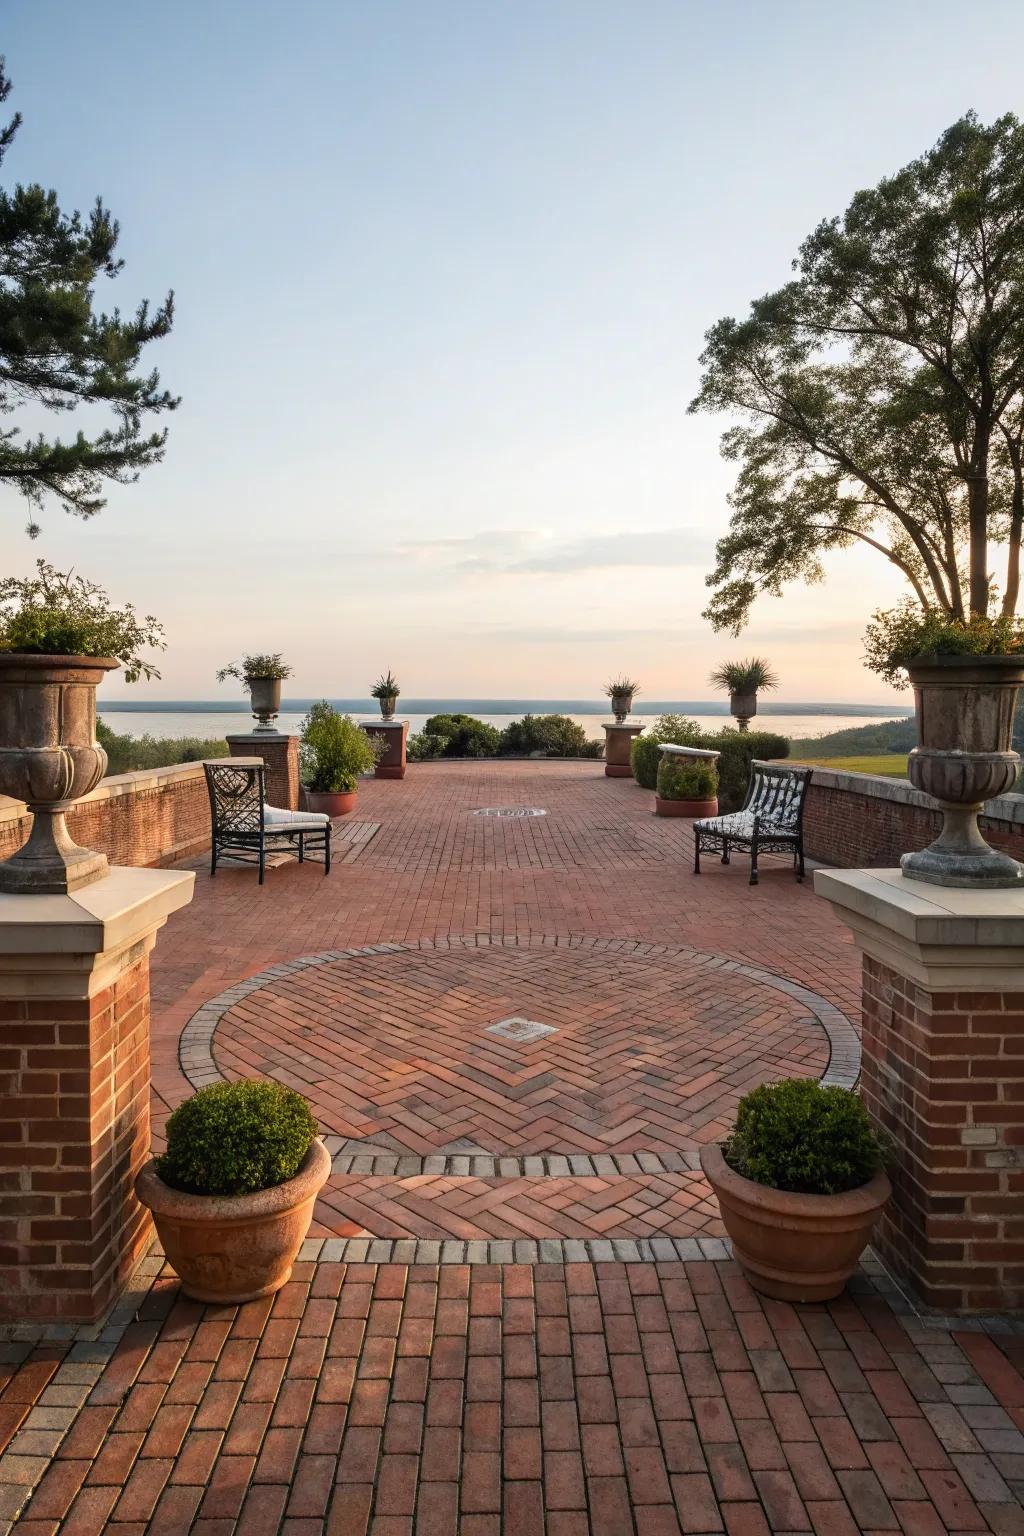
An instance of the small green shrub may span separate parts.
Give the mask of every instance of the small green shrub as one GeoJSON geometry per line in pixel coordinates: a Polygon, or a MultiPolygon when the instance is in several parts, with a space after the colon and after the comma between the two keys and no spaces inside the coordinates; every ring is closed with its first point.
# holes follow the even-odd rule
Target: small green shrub
{"type": "Polygon", "coordinates": [[[407,748],[408,755],[414,760],[445,758],[483,758],[497,755],[501,738],[497,729],[471,716],[460,713],[431,715],[424,724],[423,730],[410,738],[407,748]]]}
{"type": "Polygon", "coordinates": [[[706,761],[678,762],[662,760],[658,768],[656,787],[659,798],[666,800],[711,800],[717,795],[718,777],[712,764],[706,761]]]}
{"type": "Polygon", "coordinates": [[[824,1087],[816,1080],[792,1079],[759,1086],[739,1102],[734,1130],[723,1148],[726,1161],[735,1172],[757,1183],[779,1190],[815,1194],[835,1194],[862,1187],[884,1165],[883,1149],[859,1097],[837,1086],[824,1087]]]}
{"type": "Polygon", "coordinates": [[[292,667],[283,661],[282,653],[260,653],[253,655],[246,655],[241,662],[230,663],[216,672],[217,682],[223,682],[229,677],[235,678],[247,687],[254,681],[273,680],[284,680],[290,677],[293,671],[292,667]]]}
{"type": "Polygon", "coordinates": [[[500,733],[499,753],[507,755],[526,755],[537,752],[552,757],[574,757],[593,756],[595,747],[600,749],[601,743],[590,742],[583,726],[564,715],[554,714],[539,716],[528,714],[520,720],[511,721],[500,733]]]}
{"type": "Polygon", "coordinates": [[[101,718],[96,721],[96,738],[108,755],[108,775],[112,775],[221,757],[228,755],[228,745],[224,739],[180,738],[155,738],[147,733],[139,738],[116,733],[101,718]]]}
{"type": "Polygon", "coordinates": [[[677,714],[664,714],[657,718],[645,732],[633,740],[631,747],[631,767],[635,781],[646,789],[652,790],[656,788],[658,770],[661,759],[660,744],[666,742],[678,745],[702,745],[702,732],[696,721],[677,714]]]}
{"type": "Polygon", "coordinates": [[[967,620],[959,620],[937,610],[925,612],[909,598],[893,609],[876,611],[865,633],[865,658],[867,666],[895,687],[904,688],[909,683],[904,670],[913,658],[964,655],[1006,655],[1024,653],[1024,621],[1017,615],[1001,615],[995,618],[973,615],[967,620]]]}
{"type": "Polygon", "coordinates": [[[741,808],[745,797],[750,777],[750,766],[753,760],[776,760],[789,757],[789,743],[786,737],[771,732],[740,732],[729,729],[720,735],[704,737],[700,744],[719,750],[720,754],[717,765],[719,780],[719,805],[722,814],[741,808]]]}
{"type": "Polygon", "coordinates": [[[200,1195],[242,1195],[274,1187],[295,1176],[319,1129],[305,1099],[292,1089],[271,1081],[244,1080],[203,1087],[174,1111],[167,1122],[167,1151],[157,1162],[158,1174],[169,1187],[200,1195]]]}
{"type": "Polygon", "coordinates": [[[347,716],[340,715],[327,701],[320,701],[312,706],[301,726],[300,760],[304,785],[315,793],[347,793],[356,789],[361,775],[372,770],[383,747],[375,743],[347,716]]]}

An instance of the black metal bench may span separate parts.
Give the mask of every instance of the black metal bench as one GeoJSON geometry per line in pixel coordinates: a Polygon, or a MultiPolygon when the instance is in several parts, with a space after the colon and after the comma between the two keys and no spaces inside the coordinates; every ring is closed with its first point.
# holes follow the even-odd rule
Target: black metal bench
{"type": "Polygon", "coordinates": [[[758,885],[758,858],[761,853],[792,853],[798,881],[802,881],[805,873],[802,828],[806,792],[812,776],[811,768],[786,767],[755,760],[751,764],[751,775],[744,804],[740,810],[694,822],[695,857],[694,872],[700,874],[700,853],[721,850],[723,864],[729,864],[731,849],[750,852],[751,857],[750,885],[758,885]]]}
{"type": "Polygon", "coordinates": [[[262,761],[227,759],[203,763],[212,817],[211,876],[215,876],[219,858],[223,855],[233,859],[258,864],[260,885],[264,880],[267,854],[281,852],[296,856],[300,864],[308,857],[323,863],[325,876],[331,871],[331,820],[325,815],[292,811],[267,805],[265,798],[265,766],[262,761]]]}

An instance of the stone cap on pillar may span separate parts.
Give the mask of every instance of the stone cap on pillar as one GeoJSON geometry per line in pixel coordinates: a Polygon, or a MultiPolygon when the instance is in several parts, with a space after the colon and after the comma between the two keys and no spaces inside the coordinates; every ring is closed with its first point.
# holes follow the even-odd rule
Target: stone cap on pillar
{"type": "Polygon", "coordinates": [[[393,717],[388,719],[371,717],[357,721],[360,727],[372,727],[382,729],[403,729],[409,725],[409,720],[393,717]]]}
{"type": "Polygon", "coordinates": [[[271,732],[251,732],[226,734],[224,738],[229,744],[238,743],[254,743],[259,744],[280,743],[299,738],[296,733],[271,732]]]}
{"type": "Polygon", "coordinates": [[[815,889],[851,929],[858,947],[866,954],[933,991],[970,990],[987,992],[1024,990],[1024,891],[1017,889],[972,890],[937,886],[906,878],[899,869],[834,870],[815,871],[815,889]]]}
{"type": "Polygon", "coordinates": [[[606,732],[611,731],[618,730],[631,732],[637,734],[641,733],[646,727],[646,723],[642,722],[619,721],[603,722],[603,728],[606,732]]]}

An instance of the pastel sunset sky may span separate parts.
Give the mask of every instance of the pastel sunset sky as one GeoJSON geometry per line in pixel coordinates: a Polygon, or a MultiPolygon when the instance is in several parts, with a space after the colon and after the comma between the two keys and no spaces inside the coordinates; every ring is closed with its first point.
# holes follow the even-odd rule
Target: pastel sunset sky
{"type": "Polygon", "coordinates": [[[24,125],[2,173],[57,188],[63,206],[87,208],[99,193],[121,223],[125,272],[98,295],[106,308],[176,291],[176,329],[146,356],[181,398],[165,459],[86,525],[49,506],[35,545],[24,536],[25,507],[6,491],[2,568],[22,574],[38,554],[81,571],[166,624],[163,682],[135,689],[134,697],[234,697],[213,671],[244,651],[282,650],[295,666],[294,694],[354,695],[390,664],[408,696],[597,697],[604,679],[622,668],[641,678],[648,697],[708,698],[707,670],[720,659],[760,652],[776,663],[783,700],[883,701],[896,697],[862,668],[860,636],[870,609],[897,596],[900,585],[873,553],[837,556],[825,585],[761,602],[740,640],[714,634],[700,616],[714,543],[726,523],[732,473],[716,446],[725,421],[687,417],[705,329],[787,278],[799,241],[825,216],[929,146],[963,112],[1023,111],[1024,9],[1017,0],[980,0],[965,41],[963,5],[943,0],[206,0],[4,0],[2,45],[24,125]]]}

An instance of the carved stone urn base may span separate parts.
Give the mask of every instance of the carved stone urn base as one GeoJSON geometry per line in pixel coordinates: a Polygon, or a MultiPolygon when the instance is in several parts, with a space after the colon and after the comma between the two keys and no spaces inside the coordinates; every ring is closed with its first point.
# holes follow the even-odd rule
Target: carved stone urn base
{"type": "Polygon", "coordinates": [[[109,863],[105,854],[80,847],[73,842],[67,829],[63,811],[48,807],[32,807],[34,819],[29,839],[16,854],[0,863],[0,892],[12,894],[68,894],[105,877],[109,871],[109,863]]]}

